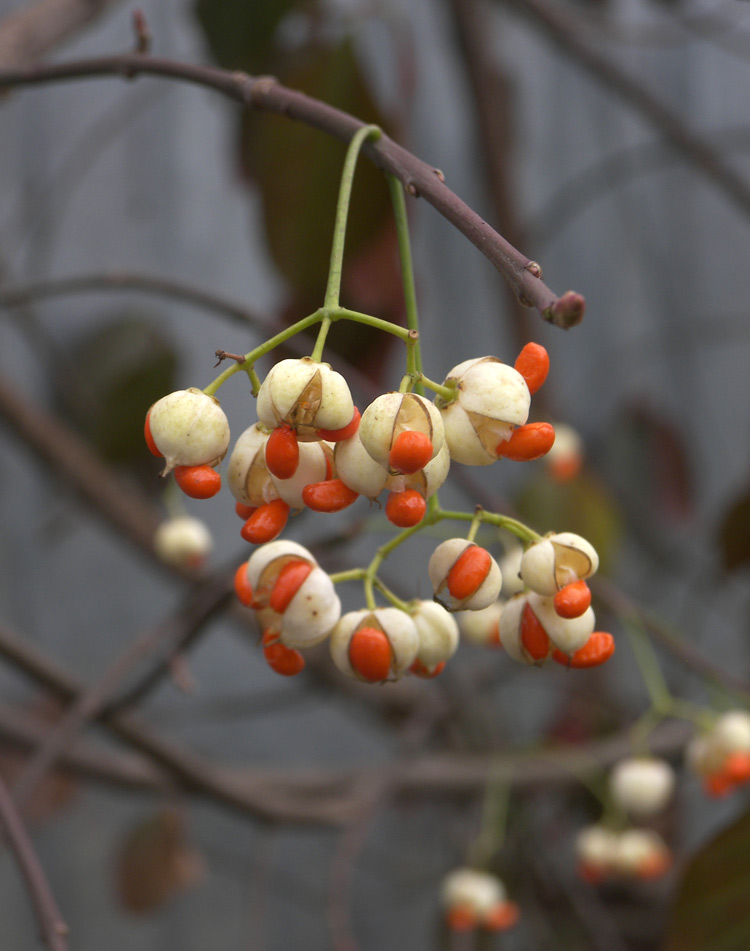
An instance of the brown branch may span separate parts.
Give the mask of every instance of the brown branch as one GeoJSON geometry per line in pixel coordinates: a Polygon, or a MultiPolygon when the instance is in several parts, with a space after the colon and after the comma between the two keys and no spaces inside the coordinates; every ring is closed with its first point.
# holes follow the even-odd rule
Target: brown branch
{"type": "Polygon", "coordinates": [[[120,0],[39,0],[39,2],[26,5],[0,22],[0,64],[4,68],[14,68],[36,61],[116,4],[120,0]]]}
{"type": "MultiPolygon", "coordinates": [[[[136,639],[93,685],[82,691],[63,718],[51,728],[13,786],[13,797],[18,806],[22,808],[58,760],[88,723],[101,714],[117,689],[133,668],[151,654],[166,648],[171,652],[178,650],[197,637],[204,627],[227,603],[232,593],[231,577],[212,578],[208,583],[195,589],[186,603],[161,623],[136,639]]],[[[148,688],[161,679],[161,664],[156,673],[156,677],[150,676],[144,682],[148,688]]]]}
{"type": "MultiPolygon", "coordinates": [[[[132,79],[140,75],[162,76],[216,90],[248,107],[263,109],[303,122],[347,142],[364,123],[349,114],[283,86],[271,77],[251,77],[245,74],[134,54],[128,54],[72,62],[0,71],[0,89],[109,76],[132,79]]],[[[411,195],[423,197],[477,247],[508,281],[518,299],[535,307],[548,322],[564,328],[572,327],[582,319],[585,305],[582,296],[570,291],[558,298],[541,280],[539,267],[496,232],[446,186],[441,173],[406,150],[384,134],[377,142],[368,142],[362,150],[378,167],[396,176],[411,195]]]]}
{"type": "Polygon", "coordinates": [[[723,161],[722,156],[702,137],[690,129],[674,111],[660,102],[648,89],[617,66],[609,56],[599,53],[581,40],[575,23],[560,7],[542,0],[499,0],[529,19],[558,48],[634,109],[647,122],[655,128],[697,170],[719,187],[743,214],[750,216],[750,184],[723,161]]]}
{"type": "Polygon", "coordinates": [[[42,939],[50,951],[67,951],[68,947],[67,935],[68,929],[58,909],[57,905],[31,841],[3,780],[0,777],[0,822],[4,828],[7,840],[16,858],[18,866],[26,885],[39,925],[42,939]]]}

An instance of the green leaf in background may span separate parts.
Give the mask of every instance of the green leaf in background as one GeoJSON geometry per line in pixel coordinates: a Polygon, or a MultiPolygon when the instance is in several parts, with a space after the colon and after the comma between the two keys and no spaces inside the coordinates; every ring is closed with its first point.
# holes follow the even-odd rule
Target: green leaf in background
{"type": "Polygon", "coordinates": [[[727,572],[731,572],[750,562],[750,491],[746,490],[728,506],[719,526],[718,538],[722,559],[722,567],[727,572]]]}
{"type": "Polygon", "coordinates": [[[205,35],[214,58],[223,68],[244,71],[252,74],[265,71],[265,64],[272,52],[273,37],[280,22],[295,7],[310,6],[308,0],[198,0],[195,6],[195,13],[205,35]]]}
{"type": "Polygon", "coordinates": [[[584,467],[574,478],[567,482],[559,483],[540,473],[530,479],[524,486],[515,502],[515,507],[522,518],[539,531],[572,531],[588,539],[598,552],[602,568],[605,572],[611,564],[622,535],[622,516],[614,498],[605,485],[584,467]]]}
{"type": "Polygon", "coordinates": [[[68,354],[65,368],[57,383],[58,396],[72,423],[103,457],[112,462],[127,463],[142,458],[144,453],[143,422],[150,405],[162,396],[175,388],[177,358],[173,347],[154,327],[150,320],[140,315],[122,314],[103,322],[79,340],[68,354]]]}
{"type": "Polygon", "coordinates": [[[666,936],[661,951],[746,951],[750,946],[750,813],[747,813],[702,848],[689,864],[680,883],[671,913],[666,936]]]}

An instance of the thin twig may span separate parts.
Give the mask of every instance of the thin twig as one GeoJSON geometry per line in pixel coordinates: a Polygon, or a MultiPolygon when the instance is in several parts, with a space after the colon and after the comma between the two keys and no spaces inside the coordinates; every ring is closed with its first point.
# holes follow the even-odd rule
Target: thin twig
{"type": "Polygon", "coordinates": [[[8,843],[15,856],[20,871],[24,879],[39,925],[41,938],[50,951],[67,951],[68,947],[67,935],[68,929],[60,913],[44,872],[18,812],[4,782],[0,776],[0,819],[6,835],[8,843]]]}
{"type": "MultiPolygon", "coordinates": [[[[282,85],[272,77],[251,77],[246,74],[136,54],[125,54],[71,62],[0,71],[0,89],[109,76],[132,79],[140,75],[162,76],[216,90],[248,107],[274,112],[310,125],[332,136],[348,142],[365,123],[351,115],[282,85]]],[[[368,142],[362,152],[379,167],[396,176],[411,195],[423,197],[477,247],[509,282],[517,298],[536,308],[546,321],[564,328],[572,327],[582,319],[585,305],[582,295],[570,291],[558,298],[540,279],[538,266],[514,247],[446,186],[441,173],[406,150],[385,134],[376,142],[368,142]]]]}

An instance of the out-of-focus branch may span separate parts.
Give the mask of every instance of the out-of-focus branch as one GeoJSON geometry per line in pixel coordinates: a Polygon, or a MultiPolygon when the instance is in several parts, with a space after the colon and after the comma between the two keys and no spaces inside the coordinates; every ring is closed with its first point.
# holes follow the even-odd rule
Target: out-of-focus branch
{"type": "Polygon", "coordinates": [[[55,899],[27,832],[2,778],[0,778],[0,822],[4,829],[6,838],[15,857],[32,902],[39,925],[42,939],[50,951],[67,951],[68,947],[67,935],[68,929],[58,909],[55,899]]]}
{"type": "Polygon", "coordinates": [[[750,216],[750,184],[724,161],[721,155],[702,137],[690,129],[675,112],[660,102],[647,88],[616,65],[612,58],[593,49],[581,39],[575,23],[557,4],[553,5],[545,0],[499,0],[525,16],[574,62],[592,74],[596,79],[629,105],[647,122],[651,125],[698,171],[720,188],[743,214],[750,216]]]}
{"type": "Polygon", "coordinates": [[[22,809],[39,785],[86,724],[102,712],[121,683],[136,665],[153,653],[166,648],[174,650],[176,644],[182,645],[198,635],[211,618],[224,608],[232,593],[231,577],[211,579],[207,584],[194,590],[184,605],[160,624],[137,638],[92,686],[83,691],[61,720],[49,729],[43,741],[13,786],[13,798],[22,809]]]}
{"type": "MultiPolygon", "coordinates": [[[[137,54],[128,54],[66,63],[0,71],[0,89],[109,76],[132,79],[140,75],[163,76],[216,90],[248,107],[263,109],[310,125],[331,136],[347,141],[365,124],[357,118],[280,84],[273,77],[252,77],[245,74],[137,54]]],[[[384,134],[377,142],[367,142],[362,152],[379,167],[397,177],[411,195],[423,197],[476,246],[500,272],[510,285],[518,299],[536,308],[546,321],[566,329],[576,324],[583,318],[585,303],[581,295],[570,291],[558,297],[541,280],[541,269],[493,229],[446,186],[442,173],[418,158],[384,134]]]]}
{"type": "Polygon", "coordinates": [[[115,6],[120,0],[41,0],[36,3],[26,5],[0,22],[0,67],[5,68],[14,68],[36,61],[76,33],[107,10],[115,6]]]}

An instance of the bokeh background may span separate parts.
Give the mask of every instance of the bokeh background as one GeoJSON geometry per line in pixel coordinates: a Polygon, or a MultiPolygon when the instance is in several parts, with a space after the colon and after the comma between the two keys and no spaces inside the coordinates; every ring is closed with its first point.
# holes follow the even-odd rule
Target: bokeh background
{"type": "MultiPolygon", "coordinates": [[[[516,667],[502,655],[464,645],[444,675],[434,682],[359,690],[331,671],[324,649],[298,683],[276,678],[263,663],[252,621],[229,610],[214,617],[137,710],[148,727],[221,770],[284,771],[317,784],[310,808],[337,789],[356,810],[338,822],[264,821],[200,795],[97,726],[84,730],[85,751],[117,755],[120,766],[152,770],[147,790],[69,770],[45,779],[26,815],[76,950],[311,949],[472,947],[472,937],[451,938],[440,924],[439,889],[444,875],[470,858],[486,811],[507,801],[507,832],[491,863],[522,907],[522,923],[506,936],[477,936],[477,948],[742,949],[750,938],[748,915],[722,899],[750,888],[750,839],[742,790],[726,801],[709,801],[680,762],[689,727],[672,719],[654,736],[681,776],[678,794],[659,827],[675,852],[675,867],[663,882],[591,889],[576,878],[572,838],[600,809],[588,786],[601,780],[602,740],[624,756],[630,727],[649,707],[649,697],[626,636],[624,614],[649,638],[674,695],[717,709],[747,705],[750,532],[750,339],[748,331],[750,8],[738,0],[605,0],[577,3],[526,0],[144,1],[153,55],[267,74],[384,127],[408,149],[444,172],[448,185],[542,268],[550,288],[586,295],[584,323],[565,333],[514,302],[490,263],[427,204],[409,199],[426,373],[439,380],[458,360],[489,353],[511,362],[527,338],[545,344],[553,361],[549,380],[534,402],[538,416],[573,425],[585,441],[586,465],[574,482],[556,486],[541,462],[460,473],[440,498],[470,510],[476,502],[520,514],[539,530],[573,529],[593,538],[604,559],[597,614],[619,641],[607,668],[584,674],[516,667]],[[698,893],[708,896],[702,929],[684,925],[698,893]],[[711,840],[735,821],[735,851],[711,840]],[[573,746],[581,754],[560,770],[554,757],[573,746]]],[[[10,633],[84,682],[93,683],[136,638],[179,611],[197,582],[158,565],[147,549],[152,523],[167,511],[157,467],[140,444],[143,413],[164,390],[211,381],[216,349],[247,352],[277,326],[315,310],[322,298],[343,145],[278,116],[250,115],[206,88],[146,77],[97,79],[14,90],[0,102],[0,618],[5,641],[0,712],[3,775],[12,786],[28,734],[59,715],[46,690],[8,657],[10,633]],[[107,465],[98,471],[82,455],[79,470],[122,496],[135,530],[127,536],[108,497],[96,508],[76,484],[73,432],[107,465]],[[74,474],[44,455],[58,434],[74,474]],[[234,317],[200,292],[237,306],[234,317]]],[[[343,293],[349,307],[401,320],[400,284],[386,187],[364,162],[358,174],[343,293]]],[[[291,523],[290,536],[316,546],[330,571],[366,563],[390,529],[378,513],[359,508],[328,520],[302,515],[291,523]]],[[[403,371],[399,349],[335,328],[327,358],[350,376],[359,405],[398,382],[403,371]]],[[[63,60],[128,51],[134,44],[131,3],[111,3],[46,57],[63,60]]],[[[27,897],[8,849],[0,858],[0,947],[19,950],[39,945],[27,897]]],[[[227,493],[186,508],[210,524],[215,546],[208,570],[221,578],[248,553],[227,493]]],[[[402,596],[428,596],[426,565],[436,538],[420,539],[391,561],[384,575],[402,596]]],[[[255,420],[249,386],[235,378],[220,393],[235,435],[255,420]]],[[[0,33],[11,17],[35,5],[1,0],[0,33]]],[[[344,605],[357,608],[362,593],[346,585],[344,605]]],[[[160,653],[131,675],[136,683],[160,653]]]]}

